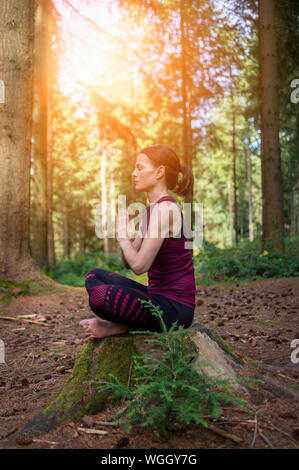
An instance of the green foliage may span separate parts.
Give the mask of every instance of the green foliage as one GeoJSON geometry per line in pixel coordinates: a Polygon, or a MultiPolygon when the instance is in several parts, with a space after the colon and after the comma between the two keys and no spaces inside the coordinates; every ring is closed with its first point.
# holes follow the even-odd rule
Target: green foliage
{"type": "Polygon", "coordinates": [[[5,294],[1,296],[1,301],[4,305],[8,305],[10,302],[12,297],[17,297],[21,295],[29,295],[29,283],[27,282],[18,283],[8,280],[0,280],[0,295],[2,291],[5,294]]]}
{"type": "Polygon", "coordinates": [[[299,242],[287,240],[286,238],[285,243],[286,247],[284,251],[271,252],[265,251],[261,253],[259,242],[243,242],[236,248],[218,249],[212,244],[207,243],[202,246],[198,255],[194,257],[194,263],[196,275],[201,274],[200,282],[205,281],[250,280],[253,278],[277,278],[295,276],[299,276],[299,242]]]}
{"type": "Polygon", "coordinates": [[[75,286],[84,286],[85,280],[85,276],[92,270],[96,268],[104,269],[125,275],[128,271],[123,266],[120,253],[115,253],[106,258],[102,252],[97,253],[95,252],[88,252],[83,254],[80,254],[72,258],[59,260],[55,266],[51,266],[48,270],[45,266],[43,269],[46,274],[60,283],[75,286]]]}
{"type": "MultiPolygon", "coordinates": [[[[157,436],[168,434],[171,430],[175,421],[186,423],[194,422],[209,427],[205,418],[207,414],[216,417],[221,416],[221,403],[234,403],[246,410],[250,411],[245,405],[246,401],[235,396],[233,390],[228,381],[218,377],[211,377],[206,373],[199,374],[192,365],[192,360],[199,355],[190,351],[190,346],[187,340],[188,332],[182,326],[172,325],[168,331],[162,319],[163,311],[158,307],[154,306],[151,301],[139,300],[149,307],[153,315],[159,318],[162,326],[162,332],[139,331],[134,333],[149,333],[154,337],[145,341],[153,344],[152,353],[158,351],[158,358],[153,354],[144,355],[141,362],[139,356],[134,356],[135,385],[131,388],[121,383],[116,376],[110,374],[112,381],[100,381],[97,387],[97,392],[113,392],[125,401],[126,405],[114,418],[120,418],[119,422],[125,425],[128,432],[133,424],[142,427],[148,427],[153,430],[157,436]]],[[[201,360],[198,364],[202,367],[212,367],[208,362],[201,360]]]]}

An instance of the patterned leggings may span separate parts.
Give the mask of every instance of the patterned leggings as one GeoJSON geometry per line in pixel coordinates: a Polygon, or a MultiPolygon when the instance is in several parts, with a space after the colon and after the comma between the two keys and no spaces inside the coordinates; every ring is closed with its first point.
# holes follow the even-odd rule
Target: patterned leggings
{"type": "Polygon", "coordinates": [[[194,310],[182,304],[157,294],[148,294],[146,286],[123,276],[103,269],[95,269],[88,273],[85,279],[85,285],[89,298],[89,306],[96,315],[106,320],[116,323],[123,323],[128,325],[129,329],[136,330],[142,329],[153,331],[161,331],[161,324],[159,318],[153,316],[148,306],[141,303],[139,299],[146,300],[151,300],[153,304],[161,308],[164,312],[162,316],[164,322],[167,328],[170,328],[171,324],[177,321],[179,325],[186,327],[190,326],[193,320],[194,310]]]}

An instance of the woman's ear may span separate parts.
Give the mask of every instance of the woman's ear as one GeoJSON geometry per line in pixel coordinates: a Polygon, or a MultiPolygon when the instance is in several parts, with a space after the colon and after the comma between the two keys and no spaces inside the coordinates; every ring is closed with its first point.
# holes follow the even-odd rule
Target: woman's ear
{"type": "Polygon", "coordinates": [[[160,178],[166,175],[165,174],[166,169],[164,165],[160,165],[157,169],[157,170],[156,174],[158,178],[160,178]]]}

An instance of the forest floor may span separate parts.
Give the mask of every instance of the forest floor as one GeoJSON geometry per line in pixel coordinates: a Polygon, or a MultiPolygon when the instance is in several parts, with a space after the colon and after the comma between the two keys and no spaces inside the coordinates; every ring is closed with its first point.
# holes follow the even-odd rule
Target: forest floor
{"type": "Polygon", "coordinates": [[[5,363],[0,364],[0,449],[30,448],[41,449],[200,449],[208,448],[245,449],[251,447],[257,429],[254,449],[270,448],[291,449],[299,448],[298,401],[288,391],[299,392],[299,365],[291,362],[292,341],[299,338],[299,278],[281,278],[205,286],[197,285],[197,302],[195,319],[212,328],[224,338],[245,362],[245,375],[251,377],[255,375],[266,378],[272,383],[271,387],[252,386],[248,401],[252,414],[243,411],[235,406],[224,406],[221,418],[209,420],[217,429],[239,438],[239,442],[196,424],[177,426],[168,437],[160,438],[154,436],[153,432],[133,428],[129,434],[122,426],[109,426],[98,423],[112,416],[116,410],[108,408],[90,418],[84,418],[82,422],[60,426],[47,434],[25,441],[17,437],[22,428],[57,395],[72,369],[75,360],[87,340],[84,330],[78,325],[79,321],[93,316],[88,303],[88,297],[84,288],[66,287],[65,291],[42,295],[13,297],[8,306],[0,307],[0,336],[5,346],[5,363]],[[104,435],[88,434],[85,429],[95,429],[105,431],[104,435]]]}

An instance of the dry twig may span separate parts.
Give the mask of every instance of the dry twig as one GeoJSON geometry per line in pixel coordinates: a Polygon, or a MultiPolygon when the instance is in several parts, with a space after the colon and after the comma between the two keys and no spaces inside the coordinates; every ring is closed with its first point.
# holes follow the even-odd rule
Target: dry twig
{"type": "Polygon", "coordinates": [[[51,326],[48,324],[40,321],[36,321],[22,318],[18,317],[17,318],[13,317],[2,316],[1,314],[0,319],[1,320],[16,321],[20,321],[29,323],[41,325],[46,326],[51,326]]]}
{"type": "Polygon", "coordinates": [[[255,425],[254,434],[252,442],[250,446],[250,448],[253,448],[255,444],[257,434],[258,424],[258,411],[256,411],[255,416],[255,425]]]}
{"type": "Polygon", "coordinates": [[[58,445],[58,442],[46,441],[48,440],[40,439],[35,439],[34,437],[33,442],[42,442],[53,445],[58,445]]]}
{"type": "Polygon", "coordinates": [[[95,421],[95,424],[100,425],[115,426],[119,426],[119,423],[115,422],[98,421],[95,421]]]}
{"type": "Polygon", "coordinates": [[[268,438],[260,431],[259,430],[259,435],[262,439],[269,447],[273,449],[275,448],[274,446],[268,438]]]}
{"type": "Polygon", "coordinates": [[[209,429],[218,434],[222,436],[223,437],[230,439],[235,442],[238,443],[239,443],[243,440],[237,436],[234,435],[223,431],[210,424],[209,423],[208,429],[209,429]]]}
{"type": "Polygon", "coordinates": [[[105,435],[109,433],[106,431],[99,430],[95,429],[91,429],[83,428],[79,427],[78,430],[79,431],[85,432],[87,434],[94,434],[105,435]]]}
{"type": "Polygon", "coordinates": [[[281,434],[286,436],[287,437],[295,444],[296,448],[299,448],[298,446],[298,442],[293,439],[290,434],[289,434],[277,427],[272,423],[271,424],[272,428],[268,427],[270,426],[265,426],[269,429],[273,431],[273,429],[281,433],[281,434]]]}

